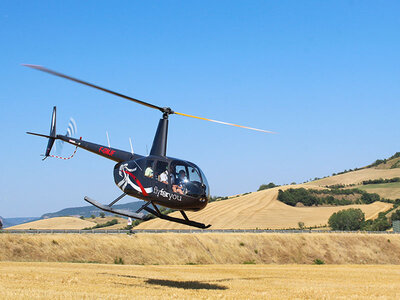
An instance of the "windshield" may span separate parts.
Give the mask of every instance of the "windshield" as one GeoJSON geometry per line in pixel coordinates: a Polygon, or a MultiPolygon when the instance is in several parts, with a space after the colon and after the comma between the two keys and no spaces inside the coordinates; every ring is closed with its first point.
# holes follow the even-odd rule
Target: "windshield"
{"type": "Polygon", "coordinates": [[[180,161],[176,161],[171,164],[171,181],[173,192],[177,193],[191,196],[196,197],[200,196],[204,194],[203,182],[201,172],[199,168],[194,165],[184,162],[180,161]]]}

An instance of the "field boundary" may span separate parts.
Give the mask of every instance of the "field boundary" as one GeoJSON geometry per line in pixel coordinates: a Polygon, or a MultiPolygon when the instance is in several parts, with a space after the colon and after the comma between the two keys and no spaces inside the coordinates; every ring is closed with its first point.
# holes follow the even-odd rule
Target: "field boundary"
{"type": "Polygon", "coordinates": [[[378,234],[400,234],[400,232],[386,231],[343,231],[321,230],[297,230],[261,229],[219,229],[211,230],[207,229],[203,230],[199,229],[147,229],[125,230],[72,230],[68,229],[64,230],[58,229],[17,229],[9,230],[5,229],[0,231],[0,234],[71,234],[129,234],[152,233],[185,233],[183,234],[192,233],[275,233],[298,234],[328,233],[329,234],[378,234]]]}

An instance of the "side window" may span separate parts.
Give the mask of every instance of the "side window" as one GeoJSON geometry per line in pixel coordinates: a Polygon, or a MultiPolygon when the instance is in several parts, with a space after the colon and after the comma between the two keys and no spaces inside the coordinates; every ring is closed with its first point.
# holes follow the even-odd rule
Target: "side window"
{"type": "Polygon", "coordinates": [[[155,179],[165,184],[168,184],[169,173],[168,170],[168,163],[163,161],[157,161],[155,171],[155,179]]]}
{"type": "Polygon", "coordinates": [[[176,193],[182,194],[186,194],[186,190],[185,185],[187,181],[188,183],[187,174],[187,168],[185,165],[177,163],[173,163],[171,166],[171,177],[172,191],[176,193]]]}
{"type": "Polygon", "coordinates": [[[194,168],[190,166],[188,166],[188,170],[189,172],[188,176],[188,180],[192,182],[197,182],[201,183],[201,179],[199,174],[197,170],[197,169],[194,168]]]}
{"type": "Polygon", "coordinates": [[[153,165],[154,161],[152,160],[147,160],[146,162],[144,175],[149,178],[153,178],[154,173],[153,169],[153,165]]]}

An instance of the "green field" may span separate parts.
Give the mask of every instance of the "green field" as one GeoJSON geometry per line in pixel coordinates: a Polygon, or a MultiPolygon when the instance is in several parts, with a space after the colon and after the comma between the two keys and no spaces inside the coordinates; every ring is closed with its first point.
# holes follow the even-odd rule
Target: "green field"
{"type": "Polygon", "coordinates": [[[358,188],[364,190],[383,189],[381,188],[390,189],[400,189],[400,182],[395,182],[391,183],[373,184],[359,186],[358,188]]]}
{"type": "Polygon", "coordinates": [[[400,182],[395,182],[391,183],[373,184],[372,184],[356,186],[356,188],[366,191],[370,193],[375,193],[379,194],[383,198],[395,200],[400,198],[400,182]]]}

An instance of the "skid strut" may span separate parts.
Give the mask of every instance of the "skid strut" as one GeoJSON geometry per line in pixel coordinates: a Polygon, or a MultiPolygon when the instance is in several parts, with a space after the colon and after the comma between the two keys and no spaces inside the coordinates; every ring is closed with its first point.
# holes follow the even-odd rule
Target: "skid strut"
{"type": "Polygon", "coordinates": [[[84,200],[96,207],[104,211],[120,215],[137,219],[143,220],[147,219],[145,215],[140,211],[144,210],[152,214],[156,217],[172,222],[178,223],[194,227],[204,229],[208,228],[212,225],[206,225],[202,223],[196,222],[189,219],[184,211],[180,211],[184,219],[177,218],[162,214],[158,208],[154,203],[150,201],[146,203],[134,213],[128,210],[118,209],[112,208],[112,206],[127,194],[124,193],[108,205],[104,205],[86,196],[85,195],[84,200]],[[150,208],[149,205],[151,203],[154,209],[150,208]]]}

